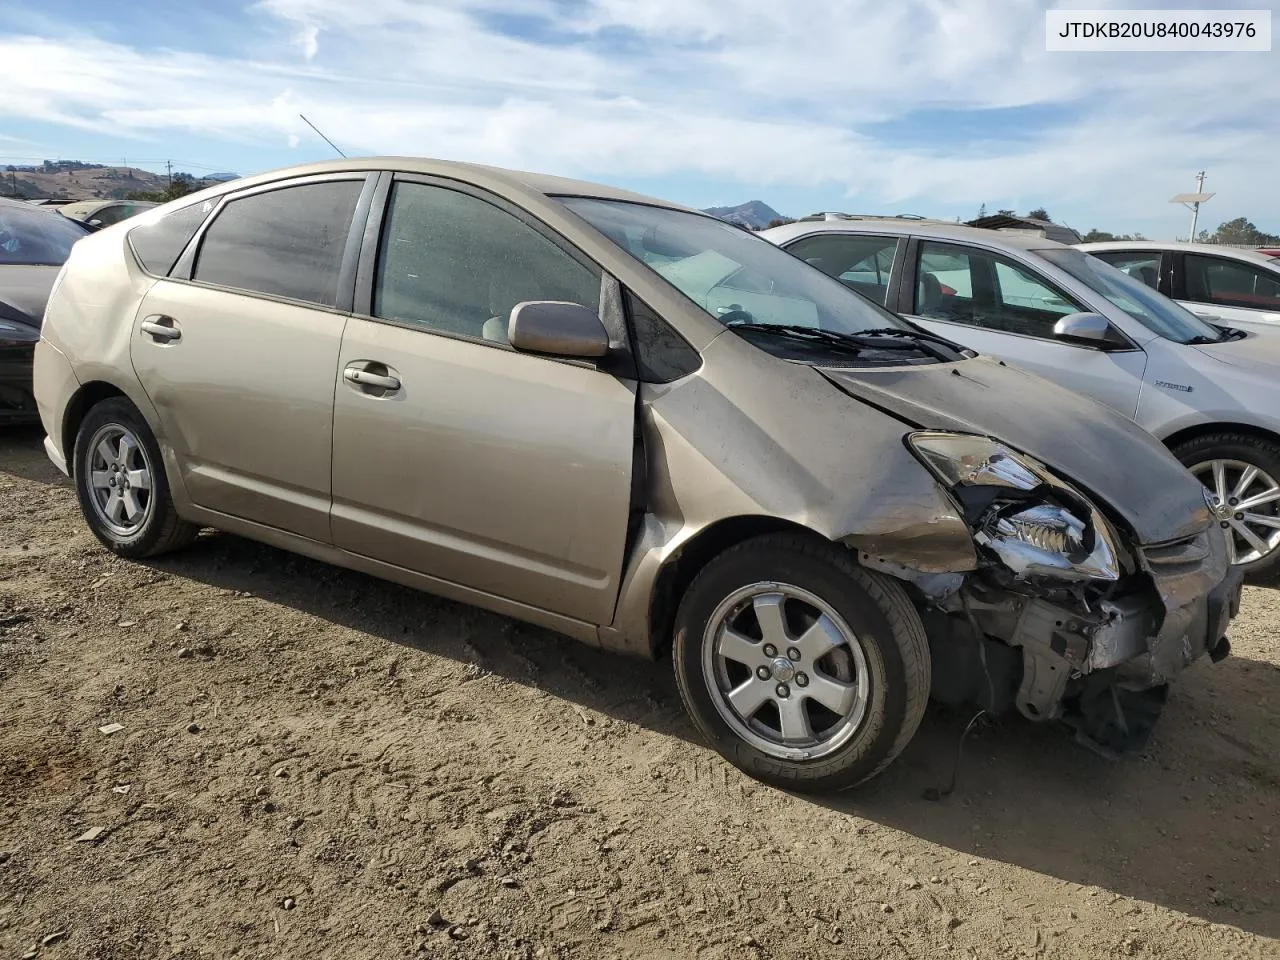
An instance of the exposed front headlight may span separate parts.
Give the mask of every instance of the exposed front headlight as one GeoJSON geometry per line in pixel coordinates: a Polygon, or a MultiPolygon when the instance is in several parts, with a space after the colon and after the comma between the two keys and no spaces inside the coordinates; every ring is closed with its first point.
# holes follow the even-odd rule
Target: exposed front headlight
{"type": "Polygon", "coordinates": [[[1019,577],[1045,577],[1066,581],[1115,581],[1121,574],[1115,534],[1105,517],[1079,492],[1057,478],[1036,460],[986,436],[921,431],[908,437],[909,446],[928,468],[949,488],[962,507],[977,542],[1019,577]]]}

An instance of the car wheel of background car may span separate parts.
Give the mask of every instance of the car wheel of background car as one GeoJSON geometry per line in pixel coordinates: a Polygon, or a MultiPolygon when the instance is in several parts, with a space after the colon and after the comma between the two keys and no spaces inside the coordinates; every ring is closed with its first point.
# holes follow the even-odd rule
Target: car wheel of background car
{"type": "Polygon", "coordinates": [[[74,455],[74,478],[81,510],[92,531],[104,545],[121,556],[136,558],[151,556],[184,546],[193,541],[200,528],[181,519],[174,510],[159,448],[149,427],[134,407],[125,399],[115,398],[100,402],[87,413],[77,433],[74,455]]]}
{"type": "Polygon", "coordinates": [[[1232,562],[1241,565],[1250,582],[1270,582],[1280,576],[1280,444],[1263,438],[1242,434],[1221,433],[1199,437],[1177,446],[1173,452],[1205,485],[1212,495],[1216,520],[1228,531],[1232,552],[1232,562]]]}
{"type": "Polygon", "coordinates": [[[877,774],[900,753],[914,734],[923,715],[930,688],[930,657],[922,620],[902,587],[883,575],[860,568],[846,549],[803,535],[782,534],[759,537],[735,546],[708,563],[686,591],[677,614],[673,656],[680,694],[698,728],[725,757],[752,776],[786,789],[826,791],[848,788],[877,774]]]}

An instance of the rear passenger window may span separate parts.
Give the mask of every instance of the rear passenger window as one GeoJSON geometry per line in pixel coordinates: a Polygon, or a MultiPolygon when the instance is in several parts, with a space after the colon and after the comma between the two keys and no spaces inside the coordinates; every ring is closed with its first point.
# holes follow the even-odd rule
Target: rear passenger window
{"type": "Polygon", "coordinates": [[[192,278],[196,281],[332,307],[336,305],[340,271],[356,204],[364,184],[361,179],[303,184],[248,196],[227,203],[203,235],[192,278]]]}
{"type": "Polygon", "coordinates": [[[129,244],[141,266],[149,273],[158,276],[167,275],[186,246],[215,205],[215,201],[207,200],[168,213],[154,222],[134,227],[127,235],[129,244]]]}
{"type": "Polygon", "coordinates": [[[410,322],[435,330],[504,342],[511,308],[522,301],[553,300],[573,302],[599,311],[600,271],[587,266],[517,217],[482,199],[447,188],[411,182],[395,183],[382,238],[374,287],[373,314],[378,317],[410,322]]]}
{"type": "Polygon", "coordinates": [[[882,306],[886,304],[889,280],[898,241],[896,237],[856,235],[820,234],[799,240],[786,248],[789,253],[800,258],[859,293],[882,306]]]}

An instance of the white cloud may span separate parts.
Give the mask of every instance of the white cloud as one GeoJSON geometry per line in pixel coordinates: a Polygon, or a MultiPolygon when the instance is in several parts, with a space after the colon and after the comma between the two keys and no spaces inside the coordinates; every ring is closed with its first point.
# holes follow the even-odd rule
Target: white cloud
{"type": "Polygon", "coordinates": [[[294,41],[302,48],[304,58],[308,61],[312,61],[318,52],[319,46],[318,41],[320,30],[316,24],[307,24],[302,27],[294,41]]]}
{"type": "Polygon", "coordinates": [[[193,49],[156,52],[86,37],[0,37],[6,80],[0,116],[41,118],[95,132],[155,139],[186,131],[264,143],[313,138],[296,115],[304,112],[349,152],[422,154],[552,171],[598,179],[695,175],[743,185],[818,185],[881,205],[970,204],[1016,197],[1107,216],[1106,223],[1144,215],[1187,184],[1195,169],[1211,167],[1214,188],[1257,211],[1280,215],[1280,197],[1269,157],[1280,126],[1273,60],[1268,54],[1166,55],[1046,54],[1042,4],[1018,0],[869,0],[800,5],[769,0],[464,0],[261,0],[253,9],[266,30],[245,39],[240,57],[211,57],[193,49]],[[908,146],[872,136],[878,122],[910,119],[914,112],[1012,108],[1056,108],[1059,122],[1004,139],[960,140],[943,123],[912,137],[908,146]],[[540,42],[498,28],[514,23],[541,26],[540,42]],[[276,33],[292,42],[292,57],[262,47],[276,33]]]}

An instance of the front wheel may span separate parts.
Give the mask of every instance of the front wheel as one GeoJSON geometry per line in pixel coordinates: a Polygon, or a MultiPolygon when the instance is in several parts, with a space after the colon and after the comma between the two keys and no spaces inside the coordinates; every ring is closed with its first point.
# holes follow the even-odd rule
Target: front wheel
{"type": "Polygon", "coordinates": [[[1265,438],[1241,434],[1220,433],[1198,437],[1175,447],[1173,452],[1207,488],[1211,496],[1215,518],[1228,535],[1231,563],[1241,566],[1250,582],[1265,583],[1280,579],[1280,445],[1265,438]]]}
{"type": "Polygon", "coordinates": [[[673,652],[677,682],[684,703],[696,725],[722,755],[750,775],[783,788],[816,792],[849,788],[876,775],[897,756],[913,736],[923,716],[930,689],[930,657],[922,620],[901,586],[888,577],[859,568],[847,551],[816,539],[787,534],[759,537],[733,547],[710,562],[689,587],[678,610],[673,652]]]}

